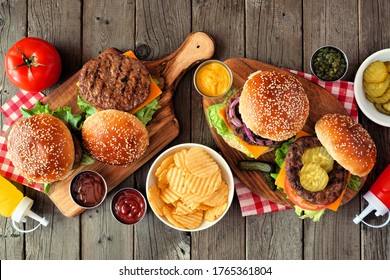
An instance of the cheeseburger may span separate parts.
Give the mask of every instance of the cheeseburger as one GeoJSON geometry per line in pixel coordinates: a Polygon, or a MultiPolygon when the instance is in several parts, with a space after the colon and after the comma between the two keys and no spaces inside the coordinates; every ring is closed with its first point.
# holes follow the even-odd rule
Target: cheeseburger
{"type": "Polygon", "coordinates": [[[323,211],[318,212],[318,210],[328,209],[336,210],[341,201],[342,195],[346,188],[351,175],[358,177],[365,177],[372,169],[376,161],[376,148],[374,142],[368,133],[363,127],[348,116],[337,114],[329,114],[322,117],[315,125],[316,137],[301,137],[289,146],[285,160],[285,179],[283,187],[288,197],[296,206],[297,214],[303,217],[310,217],[318,220],[323,213],[323,211]]]}
{"type": "Polygon", "coordinates": [[[309,101],[304,89],[300,82],[294,76],[287,74],[283,74],[273,71],[258,71],[249,76],[242,89],[238,90],[230,96],[226,103],[210,106],[207,113],[211,124],[229,145],[251,157],[256,158],[265,152],[269,151],[281,141],[289,139],[300,131],[303,127],[309,114],[309,101]]]}
{"type": "Polygon", "coordinates": [[[24,177],[28,180],[38,183],[49,184],[55,181],[61,180],[68,176],[71,170],[81,161],[82,153],[81,147],[77,139],[73,136],[65,123],[61,120],[49,114],[42,113],[26,118],[22,118],[13,125],[9,133],[7,140],[7,147],[10,159],[16,170],[24,177]]]}

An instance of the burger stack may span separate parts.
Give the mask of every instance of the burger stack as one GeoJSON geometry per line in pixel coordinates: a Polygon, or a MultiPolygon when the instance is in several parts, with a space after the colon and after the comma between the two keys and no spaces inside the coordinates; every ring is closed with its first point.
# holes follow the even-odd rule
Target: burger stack
{"type": "MultiPolygon", "coordinates": [[[[65,121],[49,113],[39,113],[27,118],[20,119],[11,129],[8,136],[7,146],[10,158],[17,171],[27,179],[34,182],[46,184],[65,179],[80,162],[83,154],[83,149],[96,160],[111,165],[126,166],[131,164],[144,154],[149,144],[148,132],[144,123],[133,114],[134,109],[142,107],[151,92],[151,78],[145,66],[136,59],[121,54],[111,53],[106,53],[86,63],[80,71],[79,82],[79,99],[93,109],[94,114],[88,114],[82,126],[81,131],[74,132],[65,121]]],[[[156,103],[155,109],[159,108],[157,101],[156,103]]]]}
{"type": "Polygon", "coordinates": [[[342,198],[351,179],[356,180],[367,175],[372,169],[376,160],[376,148],[374,142],[366,130],[347,115],[329,114],[322,117],[315,125],[316,136],[304,132],[303,128],[309,115],[309,102],[306,92],[298,79],[288,73],[283,74],[275,71],[259,71],[250,75],[243,86],[231,95],[227,101],[208,107],[207,114],[210,124],[228,145],[245,154],[248,158],[260,159],[263,154],[276,150],[276,155],[283,155],[280,165],[280,171],[275,176],[278,191],[282,191],[295,206],[297,214],[302,218],[309,217],[316,221],[321,217],[325,209],[337,210],[342,198]],[[287,146],[287,153],[283,152],[287,146]]]}

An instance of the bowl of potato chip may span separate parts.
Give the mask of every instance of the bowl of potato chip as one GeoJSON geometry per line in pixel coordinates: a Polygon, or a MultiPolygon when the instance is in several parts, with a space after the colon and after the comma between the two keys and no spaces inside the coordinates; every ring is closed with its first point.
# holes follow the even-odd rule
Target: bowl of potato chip
{"type": "Polygon", "coordinates": [[[174,146],[163,152],[153,163],[148,173],[146,182],[147,190],[147,199],[151,209],[162,222],[177,230],[184,231],[198,231],[206,229],[217,223],[225,215],[229,208],[233,199],[234,193],[234,184],[232,171],[222,156],[212,149],[203,145],[192,143],[187,143],[174,146]]]}
{"type": "Polygon", "coordinates": [[[364,60],[357,71],[354,82],[354,92],[357,103],[362,112],[371,120],[376,123],[383,126],[390,127],[390,48],[388,49],[384,49],[374,53],[364,60]]]}

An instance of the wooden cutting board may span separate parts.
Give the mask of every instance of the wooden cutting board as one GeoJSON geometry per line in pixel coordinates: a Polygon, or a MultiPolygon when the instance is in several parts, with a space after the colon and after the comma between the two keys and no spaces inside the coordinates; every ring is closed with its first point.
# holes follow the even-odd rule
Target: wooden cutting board
{"type": "MultiPolygon", "coordinates": [[[[271,191],[261,173],[256,171],[242,171],[236,166],[240,161],[249,159],[242,153],[232,148],[219,136],[214,128],[210,128],[213,137],[232,170],[241,181],[253,192],[271,201],[288,206],[294,206],[282,191],[271,191]]],[[[333,113],[348,114],[344,108],[337,99],[330,93],[319,86],[300,76],[294,75],[302,84],[307,93],[310,104],[310,110],[308,119],[302,130],[314,135],[314,125],[322,116],[328,113],[333,113]]],[[[253,60],[241,58],[233,58],[225,61],[232,71],[234,80],[233,87],[237,88],[241,88],[244,84],[248,76],[252,73],[259,70],[268,71],[275,71],[286,74],[292,74],[275,66],[253,60]]],[[[217,99],[203,98],[204,112],[210,105],[222,102],[224,99],[217,99]]],[[[357,192],[347,188],[346,192],[341,203],[345,204],[355,196],[357,192]]],[[[275,150],[259,157],[258,160],[263,161],[274,162],[275,150]]],[[[360,189],[363,185],[365,178],[363,178],[360,189]]]]}
{"type": "MultiPolygon", "coordinates": [[[[152,76],[156,77],[159,81],[158,86],[162,89],[163,93],[159,101],[161,107],[155,114],[152,121],[147,126],[150,139],[150,144],[145,154],[138,160],[129,166],[125,167],[112,166],[97,162],[89,166],[82,166],[73,171],[65,180],[59,181],[53,184],[48,195],[59,210],[67,217],[73,217],[83,212],[85,210],[73,202],[69,193],[69,184],[75,173],[84,170],[94,170],[100,173],[107,181],[108,191],[110,191],[155,155],[174,139],[179,133],[179,125],[173,111],[172,100],[174,91],[180,79],[186,71],[196,64],[213,56],[215,50],[215,46],[214,42],[210,36],[202,32],[194,32],[189,35],[184,42],[175,52],[164,58],[156,61],[142,61],[152,76]]],[[[64,106],[71,106],[72,112],[77,113],[81,112],[77,105],[78,88],[76,84],[78,81],[79,71],[53,91],[43,99],[43,104],[49,104],[51,109],[55,109],[64,106]]],[[[120,52],[115,49],[109,49],[104,52],[120,52]]]]}

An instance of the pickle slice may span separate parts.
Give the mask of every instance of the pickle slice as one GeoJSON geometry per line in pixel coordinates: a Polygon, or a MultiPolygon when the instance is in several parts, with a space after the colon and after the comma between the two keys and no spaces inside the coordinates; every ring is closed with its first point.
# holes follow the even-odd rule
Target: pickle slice
{"type": "Polygon", "coordinates": [[[300,172],[300,182],[303,188],[311,192],[316,192],[320,191],[324,189],[328,183],[329,179],[327,172],[319,165],[315,163],[309,163],[305,165],[304,165],[300,172]]]}
{"type": "Polygon", "coordinates": [[[377,60],[369,65],[364,71],[363,74],[363,78],[366,82],[373,83],[378,83],[382,82],[387,78],[388,74],[387,68],[384,62],[377,60]]]}
{"type": "Polygon", "coordinates": [[[333,159],[323,146],[319,146],[321,147],[316,147],[308,149],[303,153],[302,157],[302,161],[304,165],[308,164],[309,163],[316,163],[328,173],[333,169],[334,161],[333,159]]]}

